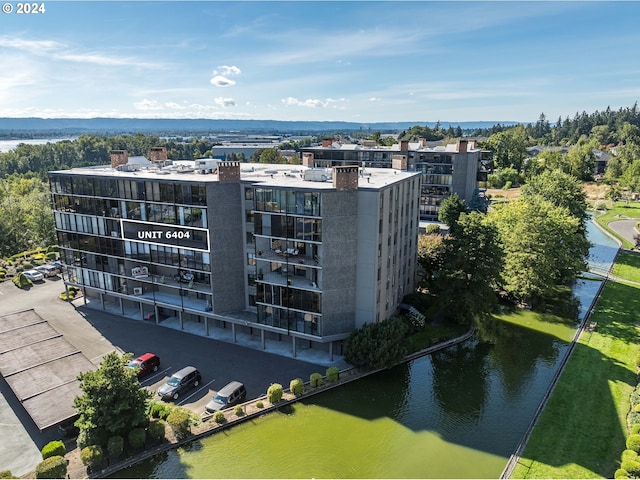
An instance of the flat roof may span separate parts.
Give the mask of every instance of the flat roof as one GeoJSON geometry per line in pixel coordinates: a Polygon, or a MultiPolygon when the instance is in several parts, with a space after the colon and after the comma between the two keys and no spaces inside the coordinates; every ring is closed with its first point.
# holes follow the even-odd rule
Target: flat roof
{"type": "MultiPolygon", "coordinates": [[[[331,178],[332,168],[311,168],[300,165],[252,163],[240,163],[240,180],[244,183],[262,184],[266,186],[298,188],[303,188],[313,190],[330,190],[334,188],[331,178]],[[316,172],[326,172],[327,181],[318,181],[304,180],[306,170],[312,170],[316,172]]],[[[103,176],[121,178],[163,181],[192,182],[218,182],[218,173],[203,173],[195,167],[195,161],[186,161],[182,160],[173,162],[172,168],[161,169],[155,166],[142,167],[137,165],[135,170],[121,170],[115,169],[110,166],[82,167],[65,170],[49,172],[56,174],[67,174],[83,176],[103,176]]],[[[420,174],[420,172],[400,170],[389,168],[371,168],[357,167],[359,171],[358,189],[379,189],[391,184],[420,174]]]]}
{"type": "Polygon", "coordinates": [[[96,369],[94,364],[33,310],[24,311],[0,316],[0,373],[40,430],[53,426],[76,415],[73,405],[74,398],[82,393],[77,378],[79,373],[96,369]]]}

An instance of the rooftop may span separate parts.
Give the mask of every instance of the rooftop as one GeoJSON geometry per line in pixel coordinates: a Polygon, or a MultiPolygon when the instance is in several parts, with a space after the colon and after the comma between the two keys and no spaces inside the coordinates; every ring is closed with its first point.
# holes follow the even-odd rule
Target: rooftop
{"type": "MultiPolygon", "coordinates": [[[[126,170],[113,168],[109,165],[88,167],[82,167],[52,172],[58,174],[69,174],[83,176],[104,176],[122,178],[163,181],[196,182],[201,183],[218,182],[218,174],[209,172],[216,172],[215,168],[204,170],[196,169],[195,161],[182,160],[172,162],[171,166],[159,167],[149,162],[143,163],[136,157],[137,162],[133,164],[129,163],[126,170]]],[[[334,188],[332,180],[333,170],[321,168],[310,168],[299,165],[250,163],[240,163],[240,179],[242,183],[263,184],[267,186],[297,188],[307,188],[317,190],[330,190],[334,188]]],[[[359,168],[359,189],[379,189],[391,184],[420,174],[412,171],[402,171],[390,168],[359,168]]]]}

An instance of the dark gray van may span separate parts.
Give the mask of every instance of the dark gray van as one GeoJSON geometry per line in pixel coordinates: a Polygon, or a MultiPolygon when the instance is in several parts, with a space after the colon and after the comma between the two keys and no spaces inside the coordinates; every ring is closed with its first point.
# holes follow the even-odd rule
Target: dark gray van
{"type": "Polygon", "coordinates": [[[164,400],[168,400],[170,399],[177,400],[183,392],[193,387],[197,387],[201,381],[201,374],[194,366],[189,366],[180,370],[170,377],[168,381],[159,388],[157,392],[160,397],[164,400]]]}
{"type": "Polygon", "coordinates": [[[232,381],[222,388],[205,407],[206,412],[212,413],[219,410],[232,406],[245,400],[246,396],[246,390],[244,385],[237,381],[232,381]]]}

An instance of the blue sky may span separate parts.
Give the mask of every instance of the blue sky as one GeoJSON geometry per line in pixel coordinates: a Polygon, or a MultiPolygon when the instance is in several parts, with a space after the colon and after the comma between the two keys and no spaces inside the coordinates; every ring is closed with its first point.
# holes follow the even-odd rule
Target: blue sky
{"type": "Polygon", "coordinates": [[[45,13],[16,14],[17,2],[9,1],[14,12],[0,14],[0,117],[75,117],[220,118],[373,122],[390,121],[536,121],[543,112],[551,122],[579,112],[631,106],[640,98],[640,28],[640,2],[440,2],[422,1],[402,2],[362,1],[288,2],[84,1],[44,1],[45,13]]]}

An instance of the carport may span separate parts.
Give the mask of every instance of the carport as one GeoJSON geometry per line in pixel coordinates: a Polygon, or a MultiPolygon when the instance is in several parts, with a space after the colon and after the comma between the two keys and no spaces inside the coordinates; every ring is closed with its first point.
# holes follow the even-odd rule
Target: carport
{"type": "Polygon", "coordinates": [[[73,399],[81,393],[77,377],[79,373],[96,369],[95,365],[32,309],[0,316],[0,373],[40,430],[53,426],[74,416],[73,399]]]}

